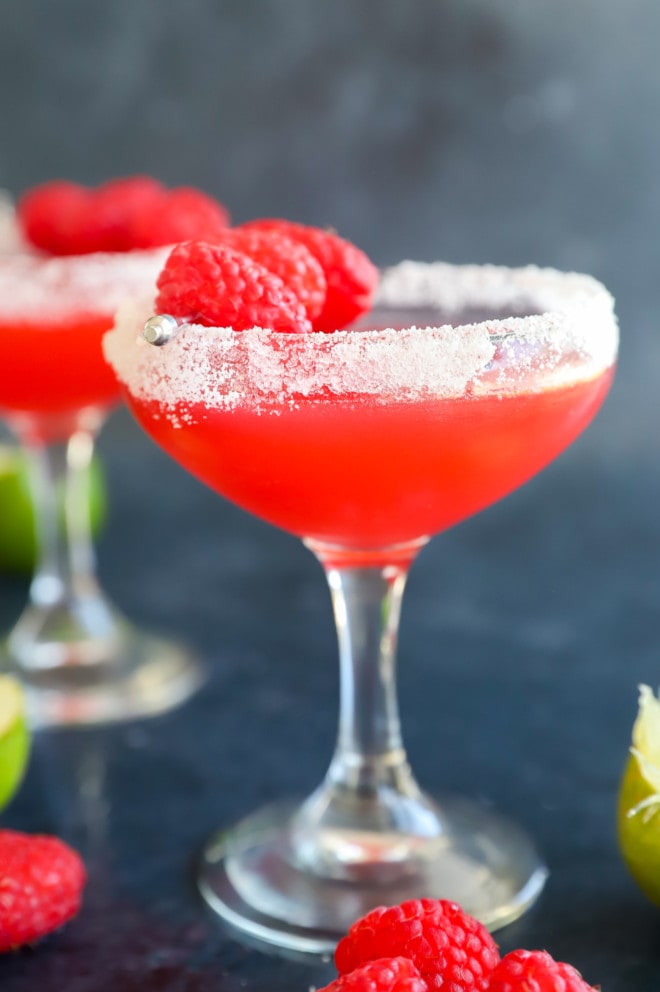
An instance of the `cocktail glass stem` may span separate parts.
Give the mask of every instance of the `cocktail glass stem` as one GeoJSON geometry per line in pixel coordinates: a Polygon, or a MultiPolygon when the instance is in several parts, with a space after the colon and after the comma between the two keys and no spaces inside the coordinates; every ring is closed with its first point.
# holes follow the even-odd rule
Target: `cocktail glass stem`
{"type": "Polygon", "coordinates": [[[230,925],[249,937],[295,951],[329,952],[355,919],[378,905],[398,903],[406,899],[428,897],[454,899],[493,929],[517,918],[538,897],[547,872],[527,834],[484,804],[449,796],[434,800],[421,791],[408,765],[399,722],[395,676],[398,623],[408,569],[425,538],[412,544],[375,552],[353,552],[305,541],[323,564],[330,587],[339,642],[340,666],[339,728],[335,751],[323,783],[301,805],[288,802],[266,807],[211,838],[202,855],[198,883],[207,902],[230,925]]]}
{"type": "Polygon", "coordinates": [[[95,576],[95,557],[91,539],[89,475],[94,446],[95,430],[80,425],[68,438],[47,443],[31,439],[24,440],[36,517],[38,556],[37,566],[30,588],[28,605],[9,638],[8,647],[19,666],[34,672],[60,667],[100,665],[111,656],[119,637],[119,625],[112,609],[103,597],[95,576]]]}
{"type": "Polygon", "coordinates": [[[419,788],[408,765],[401,734],[396,689],[396,652],[400,608],[408,571],[408,563],[362,567],[328,567],[326,573],[331,592],[339,643],[340,665],[340,712],[337,744],[325,781],[304,804],[294,820],[293,848],[301,866],[329,878],[366,880],[371,873],[380,882],[405,876],[415,869],[415,849],[423,839],[437,836],[443,831],[436,810],[419,788]]]}
{"type": "Polygon", "coordinates": [[[12,425],[23,442],[36,516],[38,559],[26,607],[6,641],[2,655],[3,666],[23,680],[32,725],[104,723],[162,712],[183,701],[199,687],[204,675],[194,656],[175,642],[139,630],[108,602],[97,581],[91,531],[90,473],[95,437],[103,418],[96,410],[85,410],[67,420],[69,433],[59,432],[57,439],[46,441],[48,422],[44,425],[28,417],[12,425]]]}

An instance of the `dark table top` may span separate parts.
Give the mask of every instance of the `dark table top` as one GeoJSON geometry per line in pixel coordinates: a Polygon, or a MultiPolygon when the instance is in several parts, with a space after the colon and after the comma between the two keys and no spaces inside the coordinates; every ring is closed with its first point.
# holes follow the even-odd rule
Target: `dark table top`
{"type": "MultiPolygon", "coordinates": [[[[189,641],[209,665],[210,681],[193,701],[159,718],[89,731],[43,732],[37,738],[26,784],[3,819],[9,827],[58,833],[80,849],[91,874],[83,909],[73,923],[35,948],[0,959],[2,992],[131,992],[235,989],[301,992],[332,979],[331,965],[277,958],[241,946],[207,913],[194,887],[194,855],[209,833],[272,798],[307,793],[321,780],[333,746],[337,704],[336,649],[328,596],[321,569],[300,543],[227,505],[184,473],[140,434],[124,412],[110,421],[99,444],[107,468],[111,514],[99,548],[100,572],[108,592],[132,619],[189,641]]],[[[660,467],[649,467],[636,487],[616,459],[604,457],[601,443],[623,399],[615,393],[591,431],[544,473],[505,501],[430,543],[412,568],[404,606],[400,648],[400,687],[405,736],[416,775],[428,791],[460,791],[484,798],[528,826],[552,871],[542,898],[524,918],[496,935],[502,949],[544,947],[609,992],[650,992],[660,987],[660,913],[641,896],[620,861],[615,838],[615,796],[636,709],[636,684],[657,679],[660,528],[651,493],[660,491],[660,467]]],[[[0,620],[8,627],[22,606],[26,582],[1,579],[0,620]]]]}

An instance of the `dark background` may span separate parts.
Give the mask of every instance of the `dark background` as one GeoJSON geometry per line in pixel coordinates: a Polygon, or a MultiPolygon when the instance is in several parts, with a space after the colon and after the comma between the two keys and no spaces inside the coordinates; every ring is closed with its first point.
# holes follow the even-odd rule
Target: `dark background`
{"type": "MultiPolygon", "coordinates": [[[[639,894],[619,861],[614,833],[615,795],[635,712],[637,682],[658,682],[660,575],[658,416],[660,286],[657,243],[660,218],[660,8],[655,0],[385,0],[184,2],[6,0],[0,8],[0,185],[15,193],[54,176],[95,183],[118,174],[149,172],[171,184],[196,183],[224,200],[236,220],[273,213],[338,228],[381,264],[408,257],[514,264],[536,263],[592,272],[613,290],[622,328],[621,363],[613,391],[598,419],[572,449],[520,492],[430,544],[412,570],[401,632],[401,694],[406,737],[418,776],[429,789],[457,789],[485,797],[527,824],[539,841],[553,872],[545,894],[528,918],[500,934],[501,946],[543,946],[578,965],[608,992],[654,992],[660,985],[660,914],[639,894]]],[[[58,831],[81,846],[93,870],[87,907],[77,924],[35,953],[0,963],[4,992],[67,987],[72,992],[105,992],[105,988],[189,990],[232,988],[299,990],[329,980],[331,972],[243,953],[205,918],[190,881],[190,854],[208,832],[273,796],[310,790],[320,778],[331,751],[336,709],[335,646],[328,599],[320,569],[298,542],[224,504],[171,464],[122,413],[114,415],[101,437],[112,509],[99,552],[101,576],[113,597],[133,618],[187,638],[209,661],[214,678],[199,699],[171,716],[75,741],[44,736],[38,743],[27,786],[9,813],[12,825],[58,831]]],[[[25,598],[24,580],[0,579],[0,618],[8,629],[25,598]]]]}

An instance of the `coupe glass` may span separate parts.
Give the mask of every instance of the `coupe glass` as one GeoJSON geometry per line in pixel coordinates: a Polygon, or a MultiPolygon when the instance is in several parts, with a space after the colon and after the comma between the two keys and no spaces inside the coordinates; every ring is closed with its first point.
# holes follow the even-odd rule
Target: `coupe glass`
{"type": "Polygon", "coordinates": [[[90,534],[88,481],[95,436],[111,406],[120,399],[120,387],[102,355],[101,336],[111,325],[114,311],[125,297],[152,288],[166,253],[160,251],[51,258],[9,253],[0,256],[0,415],[20,440],[26,454],[37,520],[39,560],[30,588],[28,604],[6,641],[0,663],[19,677],[26,689],[31,718],[35,725],[103,722],[161,711],[185,698],[199,684],[199,671],[193,659],[177,645],[136,630],[106,601],[97,583],[90,534]]]}
{"type": "Polygon", "coordinates": [[[282,803],[259,811],[213,838],[204,851],[198,880],[204,896],[221,917],[246,934],[291,950],[328,952],[358,914],[411,897],[453,898],[493,929],[514,920],[535,900],[547,875],[532,842],[519,827],[472,799],[433,799],[415,782],[403,748],[395,689],[395,656],[400,605],[408,570],[419,549],[433,536],[506,495],[557,456],[592,420],[612,380],[618,337],[611,296],[591,277],[546,270],[405,263],[383,273],[375,309],[348,331],[299,335],[181,325],[162,314],[139,335],[151,306],[134,305],[122,312],[103,345],[126,389],[129,406],[145,430],[183,466],[229,500],[302,538],[324,566],[330,588],[339,639],[341,686],[338,742],[325,780],[303,804],[282,803]],[[165,345],[158,348],[147,342],[160,333],[165,345]]]}

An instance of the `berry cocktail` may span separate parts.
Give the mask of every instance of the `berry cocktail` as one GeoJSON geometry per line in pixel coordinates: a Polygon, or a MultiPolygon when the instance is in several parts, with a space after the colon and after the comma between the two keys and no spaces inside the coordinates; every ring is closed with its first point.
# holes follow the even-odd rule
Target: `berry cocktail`
{"type": "MultiPolygon", "coordinates": [[[[154,439],[199,478],[233,502],[276,525],[320,545],[337,548],[346,562],[355,550],[359,562],[368,554],[378,561],[384,549],[424,539],[455,524],[510,492],[555,457],[589,422],[608,390],[611,374],[606,371],[590,380],[559,383],[540,392],[476,393],[467,401],[463,396],[420,396],[414,403],[394,395],[380,404],[350,383],[340,395],[291,394],[288,403],[273,393],[225,408],[210,406],[208,399],[174,404],[172,416],[163,417],[161,403],[133,397],[131,406],[154,439]]],[[[288,348],[287,361],[311,359],[310,340],[297,338],[275,346],[288,348]]],[[[315,359],[351,348],[342,337],[315,343],[315,359]]],[[[408,332],[402,330],[393,335],[382,334],[379,344],[405,349],[408,332]]],[[[431,351],[441,348],[441,335],[414,331],[419,347],[425,335],[431,351]]],[[[239,366],[247,356],[239,346],[233,356],[239,366]]],[[[250,343],[262,347],[266,341],[254,333],[250,343]]],[[[281,355],[276,351],[263,360],[278,362],[281,355]]],[[[250,347],[248,335],[240,346],[250,347]]]]}
{"type": "Polygon", "coordinates": [[[355,916],[373,906],[423,896],[453,898],[493,928],[516,918],[538,896],[546,872],[526,834],[490,810],[467,800],[433,800],[419,789],[406,762],[397,713],[394,672],[398,618],[408,567],[427,539],[506,495],[558,455],[590,422],[605,397],[612,378],[618,338],[611,297],[596,280],[549,270],[404,264],[383,274],[373,308],[345,330],[325,334],[289,321],[289,332],[251,326],[206,326],[217,312],[204,301],[187,299],[190,317],[186,321],[175,286],[181,270],[169,259],[154,310],[170,316],[147,321],[146,340],[139,335],[150,304],[125,309],[105,342],[105,351],[125,386],[130,407],[144,428],[185,467],[228,499],[304,539],[325,567],[332,595],[340,644],[341,696],[338,742],[325,782],[301,806],[279,805],[257,813],[208,845],[200,879],[206,898],[226,920],[253,935],[293,949],[329,949],[355,916]]]}
{"type": "Polygon", "coordinates": [[[159,247],[196,227],[227,223],[223,209],[194,190],[168,191],[146,176],[112,182],[94,191],[68,183],[50,183],[27,194],[18,206],[18,228],[25,241],[24,250],[0,254],[0,414],[22,442],[27,454],[38,520],[40,557],[30,590],[29,604],[7,639],[4,664],[20,676],[27,690],[33,720],[38,723],[84,723],[126,718],[167,708],[187,696],[200,683],[197,666],[187,652],[165,640],[141,633],[125,621],[103,597],[96,580],[89,528],[88,470],[96,434],[110,408],[121,399],[116,375],[103,359],[101,340],[122,300],[154,290],[156,278],[170,249],[159,247]],[[163,221],[154,236],[154,215],[163,221]]]}
{"type": "Polygon", "coordinates": [[[86,411],[88,420],[103,415],[120,400],[120,387],[112,370],[104,360],[101,345],[103,334],[110,328],[116,308],[127,298],[142,294],[153,285],[167,255],[166,249],[125,253],[98,253],[60,258],[26,254],[0,256],[0,361],[3,371],[0,393],[0,414],[14,426],[18,433],[46,443],[66,439],[86,411]]]}

